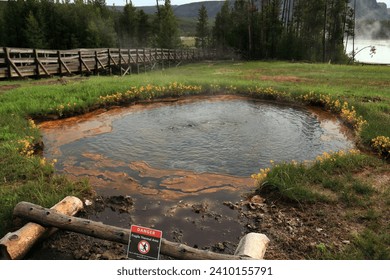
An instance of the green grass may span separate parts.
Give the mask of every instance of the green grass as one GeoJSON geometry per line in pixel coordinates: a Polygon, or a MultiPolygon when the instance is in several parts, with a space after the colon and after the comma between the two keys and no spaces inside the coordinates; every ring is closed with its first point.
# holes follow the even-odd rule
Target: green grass
{"type": "MultiPolygon", "coordinates": [[[[119,100],[102,102],[101,96],[112,97],[117,93],[125,93],[133,87],[137,88],[150,84],[155,86],[166,87],[175,82],[191,86],[201,86],[201,93],[234,93],[291,102],[317,104],[327,107],[319,100],[321,95],[330,96],[332,100],[338,99],[354,107],[358,116],[362,116],[368,123],[359,131],[357,136],[366,149],[370,150],[371,139],[380,136],[390,137],[390,68],[380,66],[338,65],[280,62],[250,62],[232,61],[226,62],[209,61],[201,63],[191,64],[125,77],[77,77],[58,79],[14,81],[0,81],[0,225],[0,236],[9,231],[12,210],[16,203],[22,200],[26,200],[46,206],[50,206],[68,194],[83,196],[89,189],[87,182],[72,182],[63,177],[55,175],[50,163],[43,163],[39,153],[27,156],[26,151],[39,151],[40,136],[39,131],[29,122],[28,118],[41,119],[49,117],[63,117],[80,114],[104,106],[118,105],[135,100],[151,98],[149,93],[127,95],[119,100]],[[303,96],[313,92],[314,99],[305,103],[303,96]]],[[[266,181],[262,183],[262,189],[288,200],[303,203],[314,203],[318,201],[343,204],[348,209],[362,208],[367,209],[373,206],[373,199],[379,197],[371,185],[356,178],[355,174],[368,169],[378,168],[388,172],[390,166],[372,155],[354,154],[310,164],[279,163],[268,172],[266,181]]],[[[351,255],[362,258],[371,257],[386,257],[385,253],[381,252],[375,242],[387,246],[388,239],[381,235],[368,233],[357,236],[351,255]],[[362,247],[367,249],[371,239],[374,244],[374,252],[367,255],[357,253],[362,247]]],[[[152,94],[156,96],[196,94],[194,90],[182,89],[172,93],[167,89],[162,92],[152,94]]],[[[390,191],[388,187],[380,197],[385,206],[390,206],[390,191]]],[[[388,233],[389,228],[385,229],[375,221],[375,212],[364,215],[381,229],[388,233]]]]}
{"type": "Polygon", "coordinates": [[[338,260],[390,260],[390,235],[386,233],[379,233],[369,229],[365,229],[361,234],[355,234],[352,238],[351,244],[347,248],[346,250],[340,251],[335,252],[333,248],[327,248],[325,244],[319,244],[317,247],[317,259],[338,260]]]}
{"type": "Polygon", "coordinates": [[[374,192],[373,188],[369,185],[354,178],[353,174],[361,171],[368,167],[379,167],[386,164],[377,158],[361,154],[352,153],[344,155],[332,154],[329,158],[323,159],[321,158],[312,163],[304,163],[286,162],[273,164],[266,176],[257,182],[261,194],[268,195],[268,194],[275,195],[284,200],[301,203],[313,203],[318,201],[344,203],[350,206],[366,206],[370,197],[374,192]]]}

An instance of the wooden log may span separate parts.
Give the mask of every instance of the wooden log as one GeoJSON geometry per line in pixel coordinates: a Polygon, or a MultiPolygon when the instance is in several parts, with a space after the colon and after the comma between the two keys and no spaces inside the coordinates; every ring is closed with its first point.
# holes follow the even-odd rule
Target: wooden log
{"type": "Polygon", "coordinates": [[[241,239],[235,252],[235,255],[246,256],[255,259],[263,259],[265,252],[266,249],[270,241],[266,235],[252,232],[246,235],[241,239]],[[255,244],[259,246],[252,246],[255,244]]]}
{"type": "MultiPolygon", "coordinates": [[[[6,249],[7,253],[11,259],[22,259],[36,242],[51,231],[53,231],[52,229],[44,227],[38,224],[30,222],[17,231],[8,233],[0,240],[0,244],[3,248],[2,250],[6,249]]],[[[58,203],[52,207],[50,211],[58,213],[62,213],[68,215],[73,215],[83,208],[83,204],[81,200],[76,197],[68,196],[58,203]]]]}
{"type": "MultiPolygon", "coordinates": [[[[116,242],[127,245],[129,241],[130,231],[131,230],[108,225],[102,223],[80,218],[70,216],[62,214],[57,211],[26,202],[19,202],[14,209],[14,215],[39,223],[45,226],[51,226],[107,240],[116,242]]],[[[230,260],[253,259],[253,258],[246,256],[221,254],[209,251],[201,250],[182,244],[169,241],[165,239],[162,239],[161,244],[161,254],[180,259],[203,260],[230,260]]],[[[264,243],[258,244],[251,243],[250,246],[257,247],[258,245],[263,246],[268,245],[264,243]]],[[[266,248],[258,248],[258,250],[264,253],[266,248]]],[[[262,258],[263,256],[257,255],[262,258]]]]}

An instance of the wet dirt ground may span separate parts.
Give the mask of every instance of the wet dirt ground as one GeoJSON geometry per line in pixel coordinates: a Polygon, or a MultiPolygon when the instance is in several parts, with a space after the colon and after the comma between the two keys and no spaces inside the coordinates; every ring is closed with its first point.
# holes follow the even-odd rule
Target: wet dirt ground
{"type": "MultiPolygon", "coordinates": [[[[250,232],[265,233],[270,240],[269,246],[265,255],[265,259],[309,259],[315,257],[318,248],[321,244],[339,250],[350,243],[351,234],[360,230],[359,224],[347,222],[345,209],[340,206],[318,203],[305,205],[282,201],[277,199],[265,198],[253,192],[247,198],[240,201],[224,201],[220,207],[236,213],[239,230],[242,236],[250,232]]],[[[38,244],[26,258],[31,259],[126,259],[126,245],[103,240],[76,233],[64,231],[58,231],[49,238],[38,244]]],[[[102,221],[102,217],[108,211],[123,223],[131,223],[135,205],[132,197],[114,196],[112,197],[96,197],[86,199],[87,204],[92,203],[79,213],[78,216],[98,221],[102,221]]],[[[200,204],[192,205],[178,203],[177,209],[186,209],[194,214],[194,225],[200,233],[210,234],[207,228],[202,228],[202,224],[208,220],[218,226],[218,219],[223,221],[224,217],[210,209],[207,204],[200,204]]],[[[232,242],[220,235],[218,241],[209,246],[200,246],[191,243],[192,247],[210,250],[220,253],[233,254],[239,242],[232,242]]],[[[187,243],[183,240],[187,238],[179,228],[174,227],[170,230],[163,232],[163,237],[171,241],[187,243]]],[[[160,259],[170,259],[162,255],[160,259]]]]}

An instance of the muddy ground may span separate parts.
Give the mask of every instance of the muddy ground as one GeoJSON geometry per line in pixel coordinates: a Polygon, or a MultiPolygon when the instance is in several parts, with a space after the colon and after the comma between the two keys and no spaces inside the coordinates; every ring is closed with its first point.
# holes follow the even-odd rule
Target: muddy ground
{"type": "MultiPolygon", "coordinates": [[[[284,202],[277,198],[265,198],[253,192],[248,198],[238,202],[226,201],[220,207],[228,207],[237,212],[242,229],[242,233],[257,232],[265,234],[271,239],[265,255],[265,259],[310,259],[315,257],[320,247],[324,245],[337,250],[350,243],[351,233],[360,230],[356,224],[347,223],[345,217],[345,209],[336,205],[318,203],[305,205],[289,202],[284,202]]],[[[26,258],[31,259],[93,259],[126,259],[127,245],[102,240],[71,232],[59,231],[47,239],[38,244],[26,258]]],[[[118,212],[128,214],[130,219],[134,207],[134,203],[131,197],[115,196],[106,198],[96,197],[87,199],[87,204],[93,203],[80,212],[78,216],[85,218],[97,219],[98,215],[108,208],[118,212]]],[[[237,244],[223,240],[211,246],[202,248],[225,254],[234,254],[237,244]]],[[[208,212],[207,205],[192,205],[192,209],[202,220],[205,216],[214,214],[208,212]]],[[[172,241],[180,241],[181,230],[175,230],[163,233],[165,238],[172,241]]],[[[161,259],[170,259],[166,256],[161,256],[161,259]]]]}

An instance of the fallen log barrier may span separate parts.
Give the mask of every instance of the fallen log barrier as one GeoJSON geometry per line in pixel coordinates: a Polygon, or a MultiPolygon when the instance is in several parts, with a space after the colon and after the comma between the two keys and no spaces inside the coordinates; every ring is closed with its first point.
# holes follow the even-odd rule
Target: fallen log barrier
{"type": "MultiPolygon", "coordinates": [[[[22,259],[28,252],[35,243],[42,238],[49,235],[53,233],[57,229],[51,228],[47,228],[37,223],[29,222],[17,231],[8,233],[0,240],[0,258],[5,259],[22,259]]],[[[80,210],[83,208],[83,202],[79,198],[72,196],[68,196],[59,202],[50,209],[53,213],[61,213],[72,216],[76,214],[80,210]]]]}
{"type": "MultiPolygon", "coordinates": [[[[41,207],[41,206],[26,202],[19,202],[14,209],[14,215],[23,218],[30,220],[43,225],[55,227],[66,230],[84,234],[90,236],[127,245],[129,241],[130,229],[126,229],[118,227],[103,224],[103,223],[75,217],[60,213],[55,210],[41,207]]],[[[253,259],[263,259],[269,240],[264,234],[254,233],[250,233],[242,238],[234,255],[221,254],[210,251],[197,249],[186,245],[169,241],[163,238],[161,242],[161,249],[160,253],[164,255],[179,259],[198,260],[230,260],[253,259]]]]}

